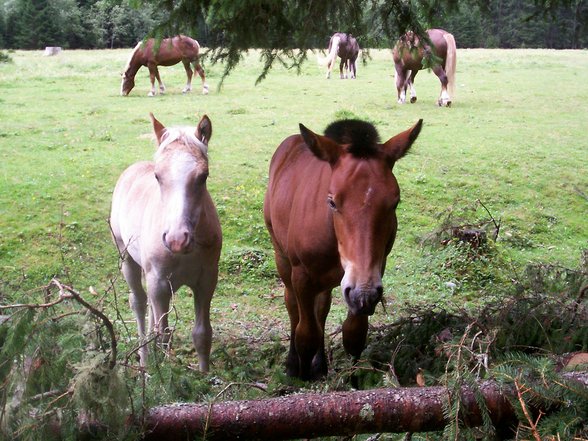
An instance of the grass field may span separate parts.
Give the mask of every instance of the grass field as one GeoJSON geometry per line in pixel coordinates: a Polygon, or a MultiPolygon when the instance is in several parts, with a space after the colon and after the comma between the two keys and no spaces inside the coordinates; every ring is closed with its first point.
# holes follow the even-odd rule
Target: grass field
{"type": "MultiPolygon", "coordinates": [[[[194,125],[204,113],[212,119],[209,188],[219,212],[224,235],[220,282],[213,303],[212,318],[216,342],[234,336],[256,337],[266,332],[284,341],[288,333],[279,283],[275,276],[270,243],[261,215],[270,157],[283,138],[296,132],[300,122],[319,133],[334,119],[350,116],[374,122],[384,140],[424,118],[424,127],[410,154],[394,167],[402,191],[398,237],[391,254],[385,281],[385,294],[390,300],[386,314],[378,310],[375,320],[386,322],[395,318],[397,304],[475,305],[502,289],[497,278],[482,289],[459,279],[456,273],[433,271],[435,252],[421,245],[422,239],[441,227],[446,219],[474,224],[491,218],[477,201],[481,202],[502,225],[495,246],[502,257],[504,283],[531,261],[577,268],[582,250],[588,249],[588,80],[588,51],[514,50],[458,50],[457,92],[451,109],[435,106],[440,83],[430,71],[417,75],[418,103],[411,105],[397,105],[390,51],[372,51],[367,65],[358,65],[358,80],[324,79],[323,71],[311,60],[299,74],[276,65],[264,82],[254,85],[262,67],[255,51],[250,52],[219,89],[223,66],[204,64],[212,92],[202,97],[197,79],[192,94],[180,94],[185,80],[182,65],[160,69],[168,93],[148,99],[148,70],[139,70],[134,91],[127,98],[119,97],[120,75],[130,51],[65,51],[56,57],[44,57],[41,52],[11,52],[13,63],[0,65],[0,303],[29,302],[43,295],[39,288],[56,276],[86,294],[91,285],[109,309],[113,288],[124,298],[126,287],[118,273],[118,255],[111,241],[107,222],[111,193],[119,173],[132,162],[150,158],[154,151],[148,114],[152,111],[165,125],[194,125]],[[449,292],[446,282],[452,282],[458,287],[449,292]]],[[[180,294],[177,300],[177,330],[182,345],[189,346],[190,301],[180,294]]],[[[328,323],[336,328],[345,315],[339,292],[328,323]]],[[[122,314],[130,320],[130,311],[123,303],[122,314]]]]}

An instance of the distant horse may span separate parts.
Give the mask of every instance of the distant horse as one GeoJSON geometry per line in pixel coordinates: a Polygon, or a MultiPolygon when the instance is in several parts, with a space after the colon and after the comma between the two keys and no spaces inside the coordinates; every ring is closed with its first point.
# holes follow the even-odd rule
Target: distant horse
{"type": "Polygon", "coordinates": [[[208,86],[205,80],[205,73],[199,62],[199,56],[200,46],[198,42],[191,38],[182,35],[171,38],[161,40],[158,49],[156,39],[151,39],[137,44],[132,53],[122,76],[121,89],[121,95],[125,96],[128,95],[135,85],[134,79],[137,72],[142,66],[147,66],[149,70],[150,74],[151,89],[148,96],[153,96],[156,94],[155,83],[155,79],[158,80],[160,92],[164,93],[166,88],[161,80],[157,65],[170,66],[183,62],[187,77],[187,83],[183,91],[183,94],[192,90],[191,84],[193,73],[190,64],[192,63],[196,72],[197,72],[202,80],[203,94],[208,94],[208,86]]]}
{"type": "Polygon", "coordinates": [[[453,35],[441,29],[431,29],[426,31],[432,46],[424,41],[420,41],[419,37],[411,31],[408,32],[399,39],[393,50],[393,56],[396,73],[396,84],[398,95],[398,103],[403,104],[406,100],[406,91],[410,86],[411,96],[410,102],[414,103],[417,99],[414,81],[417,72],[425,67],[431,67],[440,80],[442,88],[438,102],[438,106],[450,106],[454,92],[456,63],[456,45],[453,35]],[[430,61],[430,66],[423,66],[423,59],[430,61]]]}
{"type": "Polygon", "coordinates": [[[287,374],[306,380],[318,379],[328,373],[324,345],[325,322],[330,308],[332,289],[340,285],[349,313],[343,325],[343,344],[347,353],[358,359],[366,344],[369,317],[383,297],[382,279],[388,254],[391,250],[397,230],[396,208],[400,200],[399,186],[392,169],[396,161],[405,155],[421,131],[422,119],[409,129],[380,144],[377,131],[371,124],[356,120],[342,120],[329,125],[322,137],[300,124],[300,133],[286,138],[274,153],[269,170],[269,181],[264,203],[264,218],[274,247],[276,266],[285,286],[285,301],[290,320],[290,347],[286,364],[287,374]]]}
{"type": "Polygon", "coordinates": [[[355,79],[356,77],[356,62],[359,52],[359,46],[356,39],[351,34],[343,33],[335,33],[330,39],[328,47],[329,52],[326,60],[327,68],[326,78],[329,79],[337,56],[341,58],[340,65],[340,78],[343,79],[348,77],[348,71],[350,78],[355,79]],[[343,69],[345,66],[345,74],[343,74],[343,69]]]}
{"type": "MultiPolygon", "coordinates": [[[[165,128],[151,113],[151,118],[158,146],[153,162],[138,162],[126,169],[120,177],[113,193],[110,223],[114,240],[123,258],[122,271],[131,291],[130,304],[136,318],[140,339],[145,339],[145,314],[149,300],[149,329],[157,333],[162,344],[168,344],[170,337],[168,318],[172,294],[183,285],[190,287],[194,294],[195,320],[192,337],[199,359],[199,369],[204,372],[208,370],[212,335],[209,314],[211,299],[217,283],[219,259],[222,239],[220,223],[215,207],[206,187],[206,182],[209,171],[207,153],[212,127],[208,116],[203,116],[196,129],[178,128],[165,128]],[[142,284],[142,273],[146,281],[147,293],[142,284]]],[[[147,352],[144,343],[139,352],[141,365],[145,367],[147,352]]]]}

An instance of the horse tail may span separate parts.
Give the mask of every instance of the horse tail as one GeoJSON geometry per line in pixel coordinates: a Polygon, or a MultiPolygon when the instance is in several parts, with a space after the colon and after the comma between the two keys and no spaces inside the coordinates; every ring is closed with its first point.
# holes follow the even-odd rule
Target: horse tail
{"type": "Polygon", "coordinates": [[[447,52],[445,66],[445,72],[447,76],[448,80],[448,88],[450,96],[453,98],[455,90],[455,83],[456,61],[456,45],[454,37],[451,33],[445,33],[444,35],[447,45],[447,52]]]}
{"type": "Polygon", "coordinates": [[[340,42],[340,38],[338,35],[334,35],[331,39],[329,45],[329,53],[325,61],[325,62],[330,70],[332,64],[336,58],[337,55],[340,42]]]}

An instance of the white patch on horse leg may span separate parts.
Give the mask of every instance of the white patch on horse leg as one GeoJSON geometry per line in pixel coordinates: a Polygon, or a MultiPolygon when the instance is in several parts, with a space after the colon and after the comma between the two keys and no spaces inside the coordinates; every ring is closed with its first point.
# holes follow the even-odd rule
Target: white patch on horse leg
{"type": "Polygon", "coordinates": [[[406,100],[406,91],[403,89],[400,94],[398,101],[399,104],[404,104],[406,100]]]}
{"type": "Polygon", "coordinates": [[[411,97],[410,102],[413,103],[417,101],[417,97],[416,90],[413,83],[411,81],[410,86],[410,91],[411,97]]]}
{"type": "Polygon", "coordinates": [[[203,83],[202,93],[203,95],[207,95],[209,92],[209,87],[207,83],[203,83]]]}
{"type": "Polygon", "coordinates": [[[446,89],[443,89],[439,100],[439,105],[442,106],[450,106],[451,104],[451,99],[446,89]]]}

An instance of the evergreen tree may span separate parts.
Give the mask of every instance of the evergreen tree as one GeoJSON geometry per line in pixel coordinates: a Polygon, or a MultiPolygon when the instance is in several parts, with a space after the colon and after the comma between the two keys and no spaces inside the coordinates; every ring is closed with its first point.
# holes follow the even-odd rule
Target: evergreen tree
{"type": "Polygon", "coordinates": [[[59,46],[63,41],[63,35],[61,30],[58,25],[59,10],[55,6],[51,0],[20,0],[19,4],[18,13],[15,23],[14,37],[15,45],[20,48],[29,49],[38,49],[47,46],[59,46]]]}

